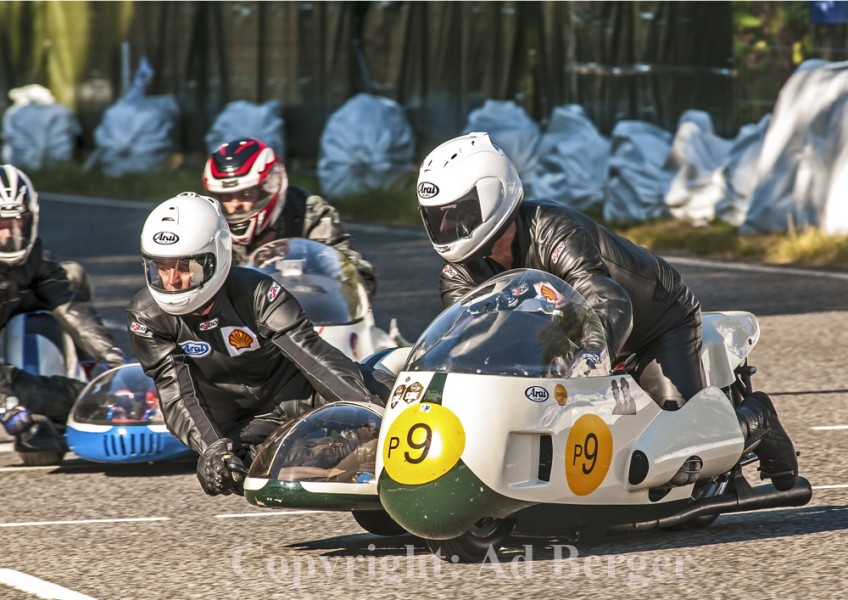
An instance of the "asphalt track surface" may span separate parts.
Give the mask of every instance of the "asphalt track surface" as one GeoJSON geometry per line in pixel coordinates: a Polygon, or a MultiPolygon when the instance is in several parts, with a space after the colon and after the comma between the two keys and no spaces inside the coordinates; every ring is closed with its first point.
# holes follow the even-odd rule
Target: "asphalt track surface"
{"type": "MultiPolygon", "coordinates": [[[[757,366],[756,387],[772,394],[783,422],[801,452],[800,469],[815,487],[812,501],[805,507],[725,515],[706,530],[609,535],[594,540],[553,540],[513,537],[501,555],[480,565],[458,565],[435,560],[420,540],[414,536],[378,537],[363,531],[348,513],[261,510],[234,496],[209,498],[199,489],[192,462],[130,466],[101,466],[68,456],[60,467],[24,468],[5,443],[0,442],[0,598],[286,598],[290,597],[415,598],[565,597],[570,598],[844,598],[848,582],[848,466],[848,385],[845,374],[845,332],[848,328],[848,277],[844,274],[672,259],[708,310],[741,309],[758,314],[763,335],[750,360],[757,366]]],[[[79,203],[70,198],[43,198],[42,235],[60,258],[80,260],[94,278],[97,305],[123,347],[127,348],[122,309],[143,283],[137,240],[148,208],[127,203],[79,203]]],[[[374,311],[381,327],[395,316],[404,335],[413,340],[440,309],[436,290],[440,264],[421,231],[351,225],[359,250],[376,265],[381,280],[374,311]]]]}

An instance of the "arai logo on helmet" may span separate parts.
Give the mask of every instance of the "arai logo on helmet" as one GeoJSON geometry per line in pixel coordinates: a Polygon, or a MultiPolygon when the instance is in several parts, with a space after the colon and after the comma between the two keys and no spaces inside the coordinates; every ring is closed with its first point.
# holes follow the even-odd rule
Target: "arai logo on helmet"
{"type": "Polygon", "coordinates": [[[187,356],[200,357],[205,356],[210,353],[212,347],[208,343],[200,341],[187,341],[179,344],[187,356]]]}
{"type": "Polygon", "coordinates": [[[439,192],[439,188],[435,184],[427,182],[420,182],[417,189],[418,196],[424,199],[429,199],[435,197],[439,192]]]}
{"type": "Polygon", "coordinates": [[[162,245],[171,245],[179,241],[178,235],[174,233],[162,231],[154,234],[152,240],[156,243],[162,245]]]}

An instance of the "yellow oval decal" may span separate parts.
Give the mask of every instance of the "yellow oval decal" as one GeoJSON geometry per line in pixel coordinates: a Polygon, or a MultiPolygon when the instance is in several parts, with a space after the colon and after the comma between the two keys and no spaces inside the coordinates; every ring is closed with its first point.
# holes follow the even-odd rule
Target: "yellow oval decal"
{"type": "Polygon", "coordinates": [[[575,495],[582,496],[589,494],[599,487],[607,475],[611,463],[613,451],[612,433],[605,421],[596,415],[587,414],[580,417],[572,427],[566,442],[565,461],[566,478],[570,489],[575,495]]]}
{"type": "Polygon", "coordinates": [[[384,441],[382,456],[387,473],[396,482],[408,485],[426,484],[435,480],[455,466],[462,454],[465,444],[465,432],[459,419],[453,412],[441,405],[429,403],[422,403],[408,407],[391,423],[384,441]]]}

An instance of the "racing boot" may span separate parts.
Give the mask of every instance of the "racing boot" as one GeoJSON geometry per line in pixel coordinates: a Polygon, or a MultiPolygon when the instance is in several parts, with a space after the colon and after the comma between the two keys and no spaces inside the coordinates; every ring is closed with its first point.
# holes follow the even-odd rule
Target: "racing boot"
{"type": "Polygon", "coordinates": [[[31,415],[33,423],[31,427],[15,435],[14,448],[25,465],[32,466],[59,465],[68,449],[63,436],[50,419],[41,415],[31,415]]]}
{"type": "Polygon", "coordinates": [[[735,411],[745,439],[745,453],[753,450],[760,461],[762,477],[771,479],[776,489],[784,491],[793,488],[798,472],[798,463],[793,443],[779,421],[776,411],[770,398],[764,392],[754,392],[751,396],[747,397],[735,411]]]}

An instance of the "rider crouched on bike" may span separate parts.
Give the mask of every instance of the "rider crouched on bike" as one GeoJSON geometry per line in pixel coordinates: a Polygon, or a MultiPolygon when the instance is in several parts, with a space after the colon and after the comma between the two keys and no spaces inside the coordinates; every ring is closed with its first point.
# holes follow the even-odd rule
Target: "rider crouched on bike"
{"type": "Polygon", "coordinates": [[[232,235],[220,205],[215,199],[187,192],[163,202],[149,214],[142,231],[141,246],[148,285],[133,298],[126,312],[131,344],[146,374],[155,381],[166,426],[175,436],[199,454],[197,477],[208,495],[241,493],[239,483],[256,447],[285,421],[329,401],[350,400],[383,404],[393,381],[377,380],[372,369],[354,362],[319,336],[297,300],[272,278],[252,269],[232,265],[232,235]]]}
{"type": "MultiPolygon", "coordinates": [[[[535,268],[559,277],[579,291],[600,318],[611,359],[635,354],[634,377],[640,385],[664,410],[676,410],[706,386],[701,363],[701,306],[678,272],[662,258],[599,225],[575,209],[550,201],[524,201],[523,185],[513,164],[485,133],[470,133],[439,145],[421,164],[417,190],[420,212],[434,249],[446,262],[441,275],[440,287],[443,305],[447,307],[485,280],[512,268],[535,268]]],[[[779,421],[769,397],[758,392],[744,401],[736,412],[748,448],[759,456],[764,475],[779,489],[792,488],[798,471],[794,447],[779,421]]],[[[589,351],[575,357],[571,370],[584,372],[600,367],[603,357],[589,351]]]]}
{"type": "Polygon", "coordinates": [[[204,169],[203,182],[205,189],[221,203],[233,237],[233,259],[235,264],[243,265],[255,249],[278,238],[298,237],[311,239],[331,246],[342,252],[353,262],[370,298],[376,293],[377,282],[374,267],[353,249],[352,238],[345,228],[336,209],[323,198],[298,187],[289,185],[285,167],[272,148],[254,138],[241,138],[221,145],[208,159],[204,169]]]}
{"type": "MultiPolygon", "coordinates": [[[[38,234],[39,208],[38,195],[25,173],[11,165],[0,165],[0,329],[16,314],[41,310],[51,311],[64,330],[70,334],[77,347],[92,357],[112,367],[125,363],[125,357],[103,325],[90,301],[91,288],[87,275],[79,264],[74,262],[58,263],[38,234]]],[[[32,415],[41,415],[60,425],[64,425],[74,402],[85,384],[75,379],[61,376],[36,376],[12,365],[2,364],[0,368],[0,419],[9,433],[16,436],[15,449],[20,452],[43,450],[42,444],[54,445],[49,435],[43,440],[44,430],[34,426],[32,415]]]]}

